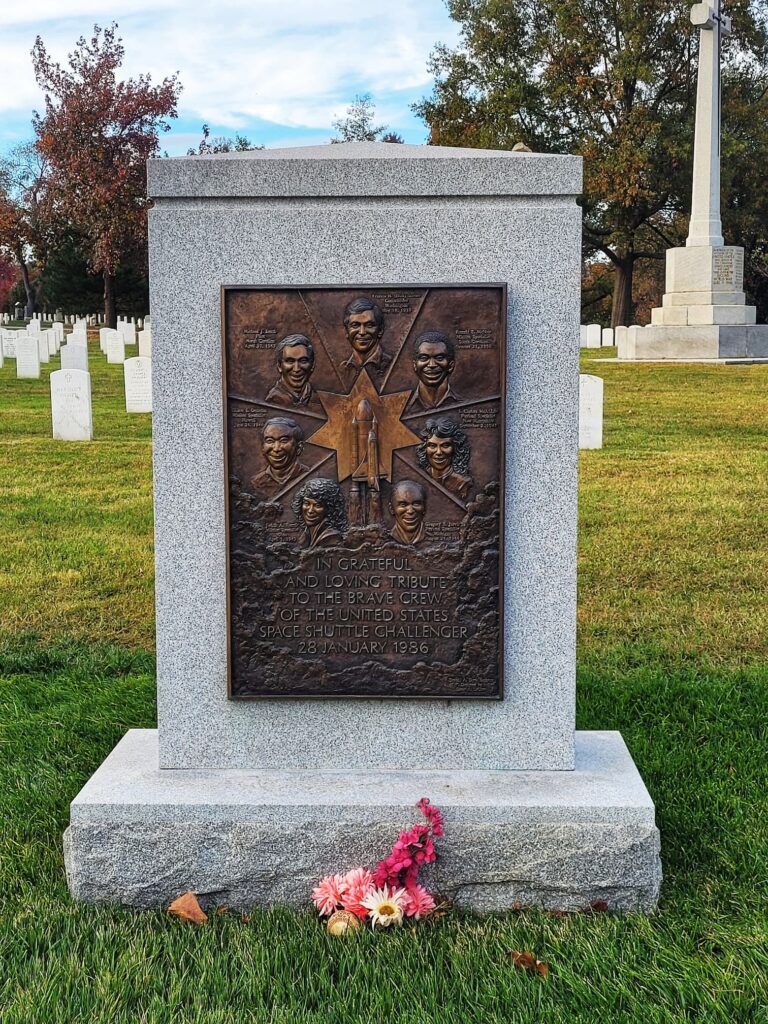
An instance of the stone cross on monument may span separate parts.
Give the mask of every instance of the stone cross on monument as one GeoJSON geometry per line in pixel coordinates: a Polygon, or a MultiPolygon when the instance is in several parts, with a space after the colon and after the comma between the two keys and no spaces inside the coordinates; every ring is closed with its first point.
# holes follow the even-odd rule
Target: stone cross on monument
{"type": "Polygon", "coordinates": [[[691,10],[691,22],[700,27],[700,38],[695,130],[692,204],[689,231],[686,246],[720,246],[724,245],[720,214],[720,122],[721,100],[720,61],[722,36],[731,33],[731,19],[721,13],[719,0],[713,6],[708,3],[696,3],[691,10]]]}
{"type": "Polygon", "coordinates": [[[731,32],[731,19],[721,13],[720,0],[695,4],[690,11],[691,22],[700,28],[700,43],[696,107],[691,218],[685,247],[670,248],[666,253],[666,282],[662,305],[651,310],[651,325],[629,328],[617,345],[619,359],[642,360],[768,361],[768,326],[756,323],[756,307],[746,305],[743,287],[744,248],[724,244],[720,212],[720,61],[722,36],[731,32]]]}

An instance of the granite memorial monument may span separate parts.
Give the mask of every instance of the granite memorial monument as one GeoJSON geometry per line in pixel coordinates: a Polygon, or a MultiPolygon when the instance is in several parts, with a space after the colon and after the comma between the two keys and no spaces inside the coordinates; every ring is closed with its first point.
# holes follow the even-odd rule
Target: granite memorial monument
{"type": "Polygon", "coordinates": [[[163,159],[149,163],[156,558],[158,729],[129,731],[73,802],[64,846],[69,884],[76,898],[157,907],[192,889],[204,903],[306,905],[315,878],[383,855],[394,827],[410,822],[413,803],[427,795],[446,813],[446,839],[432,887],[475,910],[503,909],[521,903],[570,910],[603,898],[612,908],[651,910],[660,882],[659,841],[652,803],[619,733],[574,730],[580,241],[581,162],[574,157],[371,143],[163,159]]]}

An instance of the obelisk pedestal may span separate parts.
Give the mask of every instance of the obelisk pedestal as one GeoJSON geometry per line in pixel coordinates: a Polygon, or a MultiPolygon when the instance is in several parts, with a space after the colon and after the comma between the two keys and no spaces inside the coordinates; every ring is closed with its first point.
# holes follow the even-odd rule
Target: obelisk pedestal
{"type": "Polygon", "coordinates": [[[699,245],[668,250],[666,256],[666,286],[661,307],[653,309],[651,326],[630,328],[625,337],[618,340],[618,359],[654,360],[669,359],[768,359],[768,325],[756,325],[756,307],[746,305],[743,289],[744,249],[734,246],[699,245]]]}

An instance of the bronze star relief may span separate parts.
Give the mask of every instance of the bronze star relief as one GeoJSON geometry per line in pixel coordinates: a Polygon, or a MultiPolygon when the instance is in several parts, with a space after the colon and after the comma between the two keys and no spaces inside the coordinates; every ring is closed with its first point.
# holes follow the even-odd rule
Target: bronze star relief
{"type": "Polygon", "coordinates": [[[306,440],[311,444],[332,449],[336,452],[339,483],[353,475],[358,468],[362,455],[358,441],[356,415],[362,402],[366,401],[375,420],[375,431],[377,440],[380,475],[391,481],[393,453],[397,449],[414,446],[420,442],[420,437],[399,420],[412,393],[408,390],[390,394],[380,395],[376,390],[367,372],[363,371],[358,376],[349,394],[345,395],[318,391],[317,395],[328,417],[328,421],[306,440]]]}

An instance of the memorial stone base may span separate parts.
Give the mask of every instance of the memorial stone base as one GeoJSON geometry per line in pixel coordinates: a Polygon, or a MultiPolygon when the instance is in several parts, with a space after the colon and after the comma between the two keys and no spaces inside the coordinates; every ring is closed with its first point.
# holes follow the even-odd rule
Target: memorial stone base
{"type": "Polygon", "coordinates": [[[416,801],[425,795],[445,813],[445,835],[439,842],[441,857],[428,884],[460,907],[496,912],[520,905],[577,911],[600,899],[613,910],[650,912],[657,903],[661,874],[659,840],[652,801],[618,732],[576,732],[576,768],[572,771],[455,771],[159,770],[157,731],[133,729],[119,744],[71,804],[71,824],[64,837],[68,882],[74,897],[90,902],[117,902],[143,908],[162,907],[187,890],[197,892],[203,906],[227,905],[238,908],[279,903],[309,908],[311,888],[321,876],[362,864],[371,866],[387,854],[399,830],[419,820],[416,801]]]}
{"type": "Polygon", "coordinates": [[[735,246],[692,246],[669,249],[666,255],[666,288],[661,307],[652,310],[651,324],[645,327],[631,327],[619,341],[617,354],[620,360],[731,361],[754,361],[768,358],[768,325],[756,325],[756,307],[746,305],[743,289],[743,249],[735,246]]]}

